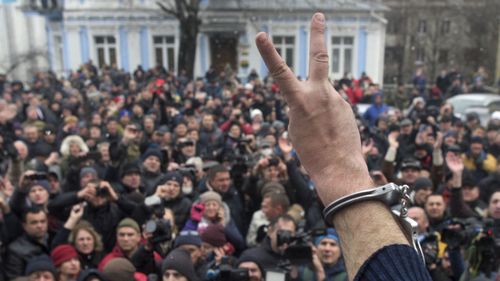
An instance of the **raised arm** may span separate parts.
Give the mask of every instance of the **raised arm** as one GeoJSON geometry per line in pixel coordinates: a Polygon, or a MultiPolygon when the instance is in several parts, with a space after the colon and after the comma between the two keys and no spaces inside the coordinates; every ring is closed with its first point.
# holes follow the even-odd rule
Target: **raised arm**
{"type": "MultiPolygon", "coordinates": [[[[374,187],[362,154],[360,137],[352,110],[348,103],[336,92],[328,79],[329,65],[328,53],[325,46],[325,19],[323,14],[318,13],[313,16],[310,33],[309,74],[307,81],[299,81],[277,52],[267,34],[260,32],[256,37],[256,42],[261,55],[271,74],[277,82],[289,106],[289,131],[291,139],[302,163],[317,186],[317,192],[323,202],[327,204],[352,193],[374,187]]],[[[341,238],[341,244],[349,277],[352,281],[363,265],[362,273],[356,279],[370,280],[365,273],[370,274],[377,258],[385,258],[402,253],[403,255],[394,256],[388,263],[398,264],[406,262],[405,255],[416,257],[416,253],[404,249],[413,250],[409,246],[379,251],[384,247],[396,244],[405,245],[409,243],[388,208],[384,204],[373,201],[367,201],[349,206],[336,214],[333,221],[341,238]],[[374,262],[364,263],[369,259],[374,262]]],[[[411,276],[411,272],[399,279],[397,271],[393,280],[428,280],[423,264],[419,265],[417,260],[418,276],[411,276]]],[[[386,267],[384,262],[382,269],[386,267]]]]}

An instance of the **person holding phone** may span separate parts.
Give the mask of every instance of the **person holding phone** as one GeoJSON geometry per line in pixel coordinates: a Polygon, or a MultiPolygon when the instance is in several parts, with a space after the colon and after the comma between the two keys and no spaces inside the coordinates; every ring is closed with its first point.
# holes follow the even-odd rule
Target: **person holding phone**
{"type": "MultiPolygon", "coordinates": [[[[329,59],[325,41],[325,31],[326,25],[325,16],[321,13],[316,13],[312,18],[310,27],[309,68],[308,81],[299,81],[280,56],[268,35],[262,32],[256,35],[256,42],[260,53],[269,70],[270,75],[275,79],[289,107],[289,133],[300,160],[316,184],[316,190],[323,203],[327,205],[345,196],[375,187],[362,154],[360,136],[351,107],[335,90],[329,79],[329,59]]],[[[345,259],[347,272],[350,280],[376,280],[383,275],[385,280],[431,280],[425,266],[415,250],[409,246],[409,242],[387,205],[379,201],[368,200],[350,205],[338,211],[328,223],[334,223],[339,234],[342,249],[345,259]]]]}
{"type": "Polygon", "coordinates": [[[200,201],[194,204],[191,210],[191,216],[184,226],[183,230],[195,230],[202,234],[207,229],[209,225],[216,224],[221,224],[224,228],[224,232],[228,241],[233,245],[236,250],[236,253],[240,253],[245,247],[245,242],[242,235],[231,218],[230,211],[226,204],[222,201],[222,197],[217,192],[211,191],[207,191],[200,196],[200,201]]]}

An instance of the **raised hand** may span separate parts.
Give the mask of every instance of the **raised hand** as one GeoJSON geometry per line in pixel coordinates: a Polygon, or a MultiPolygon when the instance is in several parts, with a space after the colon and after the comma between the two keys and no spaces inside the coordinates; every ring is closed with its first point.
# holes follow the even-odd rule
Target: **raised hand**
{"type": "Polygon", "coordinates": [[[448,152],[445,159],[448,167],[453,174],[458,173],[462,173],[464,169],[463,159],[458,155],[452,152],[448,152]]]}
{"type": "Polygon", "coordinates": [[[399,147],[399,141],[398,143],[397,139],[399,135],[399,132],[395,131],[392,132],[388,134],[388,140],[390,147],[397,148],[399,147]]]}
{"type": "Polygon", "coordinates": [[[278,53],[268,35],[262,32],[256,35],[256,41],[259,51],[271,74],[279,85],[281,92],[289,106],[289,134],[300,159],[302,163],[316,184],[318,193],[323,202],[327,204],[345,195],[371,187],[372,183],[362,154],[360,137],[353,113],[349,104],[337,93],[328,79],[329,63],[328,53],[325,46],[325,19],[323,14],[316,12],[311,22],[309,64],[309,75],[307,81],[299,81],[278,53]]]}

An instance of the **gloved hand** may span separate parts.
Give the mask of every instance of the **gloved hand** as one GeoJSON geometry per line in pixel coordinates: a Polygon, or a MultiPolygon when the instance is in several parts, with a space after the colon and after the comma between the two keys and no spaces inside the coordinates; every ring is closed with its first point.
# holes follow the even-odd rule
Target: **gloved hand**
{"type": "Polygon", "coordinates": [[[191,209],[191,216],[190,218],[194,221],[199,222],[201,219],[205,208],[204,204],[200,203],[196,204],[194,204],[191,209]]]}

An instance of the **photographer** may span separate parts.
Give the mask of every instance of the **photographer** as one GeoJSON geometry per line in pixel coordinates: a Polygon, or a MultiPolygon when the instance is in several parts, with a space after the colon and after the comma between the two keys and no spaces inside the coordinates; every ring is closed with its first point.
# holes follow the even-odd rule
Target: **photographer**
{"type": "Polygon", "coordinates": [[[95,180],[88,182],[80,191],[62,193],[50,202],[48,208],[52,214],[58,214],[62,217],[67,214],[66,209],[85,200],[88,204],[81,219],[89,221],[102,236],[105,250],[110,251],[115,244],[116,233],[116,227],[120,221],[127,215],[131,215],[134,211],[136,206],[124,197],[117,194],[108,182],[95,180]]]}
{"type": "Polygon", "coordinates": [[[189,214],[192,204],[191,200],[184,196],[182,192],[181,193],[183,182],[183,176],[178,172],[169,172],[160,179],[156,188],[153,194],[162,199],[162,203],[165,208],[169,208],[174,212],[175,218],[175,224],[179,226],[183,226],[189,218],[189,214]]]}
{"type": "Polygon", "coordinates": [[[47,180],[47,175],[44,173],[37,173],[33,171],[29,170],[23,174],[18,188],[16,188],[10,200],[10,206],[12,211],[20,218],[24,210],[32,206],[36,206],[41,208],[46,209],[49,202],[50,194],[50,188],[49,183],[47,180]]]}
{"type": "Polygon", "coordinates": [[[240,258],[252,257],[256,257],[259,259],[264,270],[274,268],[279,264],[288,245],[286,244],[279,246],[277,239],[278,232],[283,231],[288,231],[291,235],[295,235],[296,227],[294,219],[288,215],[283,215],[276,218],[270,222],[268,229],[266,238],[257,247],[248,249],[242,253],[240,258]]]}
{"type": "Polygon", "coordinates": [[[236,264],[238,269],[246,269],[248,272],[249,277],[248,281],[265,281],[265,272],[262,267],[258,258],[250,256],[247,256],[239,259],[236,264]]]}

